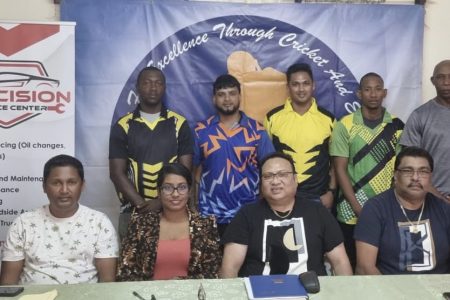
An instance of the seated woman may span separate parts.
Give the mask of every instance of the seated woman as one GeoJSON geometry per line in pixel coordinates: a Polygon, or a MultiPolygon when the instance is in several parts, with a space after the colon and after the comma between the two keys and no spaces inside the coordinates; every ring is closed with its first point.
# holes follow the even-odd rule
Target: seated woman
{"type": "Polygon", "coordinates": [[[158,280],[180,278],[217,278],[221,259],[221,254],[219,246],[219,238],[214,217],[203,218],[188,208],[188,202],[192,180],[190,170],[178,163],[164,165],[160,172],[157,183],[162,208],[160,212],[135,213],[130,222],[127,235],[123,241],[117,276],[118,281],[158,280]]]}

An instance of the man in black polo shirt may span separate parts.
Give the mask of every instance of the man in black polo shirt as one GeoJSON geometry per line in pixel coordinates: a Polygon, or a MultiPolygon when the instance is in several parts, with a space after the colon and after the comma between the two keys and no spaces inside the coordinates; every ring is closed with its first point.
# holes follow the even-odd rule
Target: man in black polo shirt
{"type": "Polygon", "coordinates": [[[109,152],[110,177],[114,184],[122,204],[119,220],[119,234],[122,239],[126,233],[129,219],[134,208],[141,212],[160,209],[160,203],[157,197],[157,191],[156,182],[158,173],[164,163],[178,161],[190,169],[192,168],[193,141],[191,132],[186,119],[182,116],[166,108],[162,103],[162,98],[165,92],[165,77],[161,70],[154,67],[146,67],[139,73],[137,81],[137,90],[140,102],[136,109],[122,117],[113,126],[111,130],[109,152]]]}

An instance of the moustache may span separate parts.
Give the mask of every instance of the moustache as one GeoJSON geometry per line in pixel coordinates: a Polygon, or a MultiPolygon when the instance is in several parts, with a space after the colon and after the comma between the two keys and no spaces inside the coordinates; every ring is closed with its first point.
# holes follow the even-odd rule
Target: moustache
{"type": "Polygon", "coordinates": [[[407,186],[409,187],[418,187],[422,189],[423,189],[423,186],[419,183],[412,183],[407,186]]]}

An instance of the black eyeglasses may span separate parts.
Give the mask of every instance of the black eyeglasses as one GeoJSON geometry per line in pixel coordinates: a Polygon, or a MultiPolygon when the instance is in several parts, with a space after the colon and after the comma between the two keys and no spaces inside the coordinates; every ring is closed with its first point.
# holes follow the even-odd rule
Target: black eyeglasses
{"type": "Polygon", "coordinates": [[[271,182],[272,181],[276,178],[280,180],[285,181],[288,179],[291,174],[295,174],[294,172],[290,171],[282,171],[275,173],[270,173],[272,172],[262,174],[262,176],[261,176],[263,181],[271,182]]]}
{"type": "Polygon", "coordinates": [[[427,178],[431,176],[432,171],[428,169],[421,169],[417,170],[406,168],[404,169],[397,169],[398,172],[404,177],[413,177],[416,172],[418,174],[416,175],[420,178],[427,178]]]}
{"type": "Polygon", "coordinates": [[[186,194],[189,190],[189,188],[188,184],[179,184],[179,185],[175,187],[175,186],[168,184],[163,184],[160,189],[163,194],[168,196],[173,194],[175,190],[179,193],[178,194],[182,195],[186,194]]]}

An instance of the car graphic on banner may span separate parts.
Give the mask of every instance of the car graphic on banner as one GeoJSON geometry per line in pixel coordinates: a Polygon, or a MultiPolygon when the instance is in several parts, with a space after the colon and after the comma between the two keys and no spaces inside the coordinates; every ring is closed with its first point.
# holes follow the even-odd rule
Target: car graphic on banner
{"type": "Polygon", "coordinates": [[[60,114],[64,112],[64,107],[66,103],[70,102],[70,93],[66,94],[56,89],[60,86],[60,81],[50,77],[42,63],[38,61],[28,61],[0,60],[0,128],[10,128],[37,116],[46,111],[53,111],[60,114]]]}

